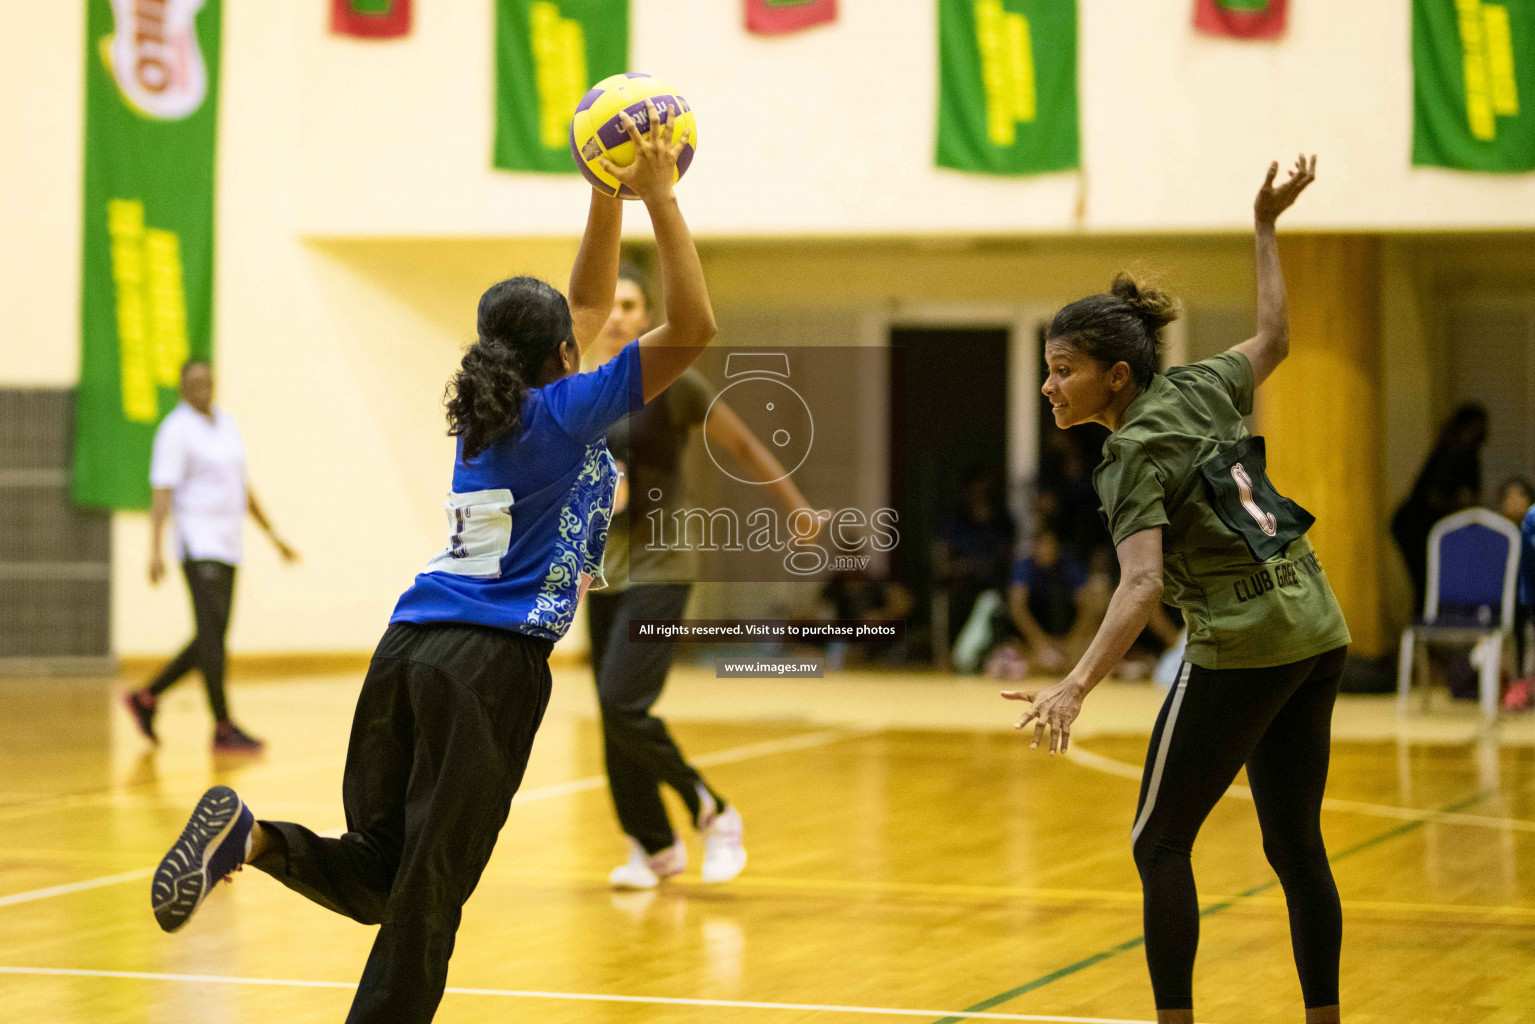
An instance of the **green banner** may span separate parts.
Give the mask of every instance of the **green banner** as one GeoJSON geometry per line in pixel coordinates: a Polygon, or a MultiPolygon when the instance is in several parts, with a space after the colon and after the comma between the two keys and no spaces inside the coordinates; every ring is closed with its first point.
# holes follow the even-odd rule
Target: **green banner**
{"type": "Polygon", "coordinates": [[[123,509],[149,507],[149,453],[158,420],[176,404],[180,369],[189,356],[208,358],[211,354],[215,147],[222,0],[87,0],[86,107],[81,314],[81,362],[73,487],[77,503],[123,509]]]}
{"type": "Polygon", "coordinates": [[[1476,171],[1509,173],[1535,170],[1535,0],[1504,0],[1500,4],[1475,0],[1413,0],[1414,123],[1413,163],[1476,171]]]}
{"type": "Polygon", "coordinates": [[[1077,71],[1077,0],[939,0],[940,86],[937,165],[972,172],[1007,175],[1022,175],[1073,169],[1079,166],[1077,71]]]}
{"type": "Polygon", "coordinates": [[[596,81],[628,70],[628,0],[496,0],[496,124],[493,165],[505,170],[577,174],[568,132],[579,101],[596,81]]]}

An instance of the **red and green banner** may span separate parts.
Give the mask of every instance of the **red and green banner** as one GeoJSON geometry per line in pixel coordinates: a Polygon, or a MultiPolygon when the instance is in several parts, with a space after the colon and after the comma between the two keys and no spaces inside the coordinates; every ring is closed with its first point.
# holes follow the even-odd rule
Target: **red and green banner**
{"type": "Polygon", "coordinates": [[[1535,171],[1535,0],[1413,0],[1414,128],[1413,163],[1474,171],[1511,173],[1535,171]]]}
{"type": "Polygon", "coordinates": [[[939,166],[970,172],[1004,175],[1024,175],[1073,169],[1079,166],[1076,0],[939,0],[940,91],[936,158],[939,166]]]}
{"type": "Polygon", "coordinates": [[[181,366],[189,357],[210,358],[213,308],[214,174],[222,0],[87,0],[86,80],[80,372],[73,488],[78,503],[119,509],[148,508],[150,448],[160,416],[176,404],[181,366]]]}
{"type": "Polygon", "coordinates": [[[1283,34],[1286,26],[1287,0],[1195,0],[1195,27],[1203,32],[1221,36],[1250,39],[1273,39],[1283,34]]]}
{"type": "Polygon", "coordinates": [[[398,38],[408,35],[411,26],[412,0],[332,0],[331,29],[334,33],[363,38],[398,38]]]}
{"type": "Polygon", "coordinates": [[[607,77],[628,71],[628,0],[496,0],[496,119],[493,165],[504,170],[577,174],[570,146],[570,124],[580,100],[593,84],[607,77]]]}
{"type": "Polygon", "coordinates": [[[747,31],[759,34],[779,34],[791,32],[834,21],[837,15],[837,0],[745,0],[747,31]]]}

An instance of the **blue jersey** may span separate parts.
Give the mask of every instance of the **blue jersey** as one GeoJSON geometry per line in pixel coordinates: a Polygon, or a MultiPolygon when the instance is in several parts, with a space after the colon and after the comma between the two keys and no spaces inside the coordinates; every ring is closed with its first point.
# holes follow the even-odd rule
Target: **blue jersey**
{"type": "Polygon", "coordinates": [[[617,469],[603,438],[610,426],[644,404],[637,342],[595,371],[566,377],[531,392],[524,405],[520,433],[504,437],[472,459],[464,459],[461,440],[446,508],[450,536],[447,548],[435,555],[398,602],[390,622],[476,624],[511,630],[554,641],[566,634],[587,585],[603,583],[602,561],[615,496],[617,469]]]}

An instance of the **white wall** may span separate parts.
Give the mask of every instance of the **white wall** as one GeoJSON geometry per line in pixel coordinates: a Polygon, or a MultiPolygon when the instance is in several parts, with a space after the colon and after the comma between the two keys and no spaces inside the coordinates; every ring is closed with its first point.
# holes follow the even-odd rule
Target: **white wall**
{"type": "Polygon", "coordinates": [[[77,379],[83,129],[83,73],[81,62],[85,20],[83,3],[30,5],[19,20],[6,11],[7,28],[0,36],[0,146],[0,382],[13,385],[68,386],[77,379]]]}
{"type": "MultiPolygon", "coordinates": [[[[702,235],[1020,232],[1045,230],[1166,231],[1245,229],[1251,200],[1267,162],[1305,149],[1320,153],[1320,184],[1286,221],[1291,230],[1535,226],[1535,175],[1491,176],[1410,167],[1412,93],[1409,3],[1353,0],[1293,4],[1289,34],[1279,44],[1241,43],[1194,34],[1189,0],[1080,0],[1080,73],[1086,218],[1076,225],[1077,175],[998,180],[933,167],[937,65],[935,0],[841,0],[839,23],[786,38],[762,39],[745,34],[737,0],[632,0],[632,66],[660,74],[685,93],[699,114],[701,149],[682,196],[687,214],[702,235]]],[[[493,112],[490,2],[418,4],[418,29],[408,43],[379,45],[328,38],[316,15],[295,26],[303,109],[298,228],[315,235],[486,234],[540,235],[572,230],[584,195],[581,180],[493,171],[489,166],[493,112]]]]}
{"type": "MultiPolygon", "coordinates": [[[[526,269],[563,280],[586,199],[580,182],[490,172],[490,0],[419,3],[417,35],[405,43],[359,43],[327,37],[323,5],[226,0],[220,135],[216,347],[221,401],[246,431],[253,482],[278,526],[305,555],[300,567],[283,567],[252,529],[231,640],[236,651],[362,650],[373,645],[396,596],[440,542],[449,450],[438,400],[485,285],[526,269]]],[[[746,39],[735,0],[634,0],[634,63],[672,75],[700,107],[704,147],[684,191],[690,219],[712,235],[780,235],[775,242],[705,244],[705,264],[720,307],[839,306],[890,314],[904,303],[1051,303],[1106,284],[1113,270],[1137,256],[1193,304],[1241,305],[1251,300],[1246,239],[1063,239],[1076,198],[1075,177],[999,182],[931,170],[934,47],[931,0],[844,0],[841,25],[776,42],[746,39]],[[927,231],[961,238],[809,244],[793,235],[900,234],[927,231]],[[1028,237],[975,241],[967,233],[1034,232],[1028,237]]],[[[1351,0],[1296,5],[1293,37],[1280,49],[1193,39],[1185,0],[1083,0],[1085,129],[1090,188],[1087,227],[1098,232],[1204,227],[1242,229],[1263,160],[1306,142],[1323,151],[1323,178],[1291,226],[1535,223],[1535,181],[1408,171],[1407,6],[1351,0]]],[[[0,384],[71,385],[78,370],[83,21],[81,3],[20,5],[0,42],[0,288],[0,384]]],[[[145,581],[146,525],[140,514],[115,517],[114,637],[120,653],[163,653],[183,640],[191,624],[179,581],[152,590],[145,581]]],[[[1417,422],[1413,397],[1398,418],[1417,422]]]]}

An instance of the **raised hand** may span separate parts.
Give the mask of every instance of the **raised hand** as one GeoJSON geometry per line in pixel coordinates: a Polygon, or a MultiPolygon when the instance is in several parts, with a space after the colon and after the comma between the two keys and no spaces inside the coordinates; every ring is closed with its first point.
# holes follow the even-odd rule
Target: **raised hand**
{"type": "Polygon", "coordinates": [[[1261,224],[1273,224],[1281,213],[1288,209],[1304,189],[1315,180],[1316,156],[1312,155],[1308,160],[1305,154],[1301,154],[1286,181],[1276,188],[1274,184],[1279,168],[1278,161],[1271,163],[1264,182],[1255,200],[1254,206],[1255,220],[1261,224]]]}
{"type": "Polygon", "coordinates": [[[648,131],[642,134],[627,113],[620,110],[619,117],[635,148],[635,158],[628,166],[618,166],[604,157],[598,159],[601,168],[646,201],[668,196],[676,179],[676,161],[683,148],[683,142],[677,138],[678,108],[668,105],[669,116],[663,126],[658,109],[648,97],[645,101],[648,114],[648,131]]]}

